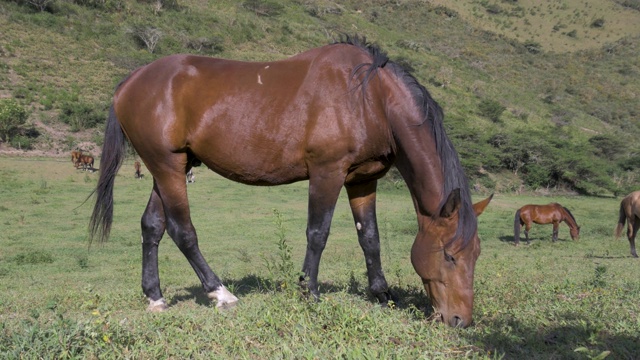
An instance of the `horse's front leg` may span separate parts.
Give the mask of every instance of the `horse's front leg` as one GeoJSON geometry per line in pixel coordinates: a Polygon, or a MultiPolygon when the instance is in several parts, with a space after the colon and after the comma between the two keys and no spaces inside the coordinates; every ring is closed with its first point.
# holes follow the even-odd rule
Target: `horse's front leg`
{"type": "Polygon", "coordinates": [[[386,280],[382,269],[380,253],[380,243],[376,215],[376,189],[377,181],[374,181],[346,187],[347,192],[358,236],[359,243],[364,253],[366,264],[369,285],[369,289],[374,296],[378,299],[381,304],[386,305],[391,298],[386,280]]]}
{"type": "Polygon", "coordinates": [[[306,280],[306,287],[315,298],[319,297],[318,283],[319,263],[328,238],[331,222],[335,207],[344,179],[345,178],[332,177],[326,178],[332,173],[328,171],[320,176],[320,170],[318,176],[310,176],[309,185],[308,216],[308,220],[306,233],[307,237],[307,247],[302,270],[303,274],[300,278],[300,282],[303,287],[306,280]]]}
{"type": "Polygon", "coordinates": [[[556,242],[558,238],[559,224],[559,222],[553,222],[553,229],[552,238],[552,242],[556,242]]]}

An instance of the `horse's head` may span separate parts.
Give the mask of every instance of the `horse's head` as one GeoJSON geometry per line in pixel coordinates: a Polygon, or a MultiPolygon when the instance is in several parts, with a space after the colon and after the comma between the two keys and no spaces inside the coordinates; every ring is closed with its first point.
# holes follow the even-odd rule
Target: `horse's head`
{"type": "MultiPolygon", "coordinates": [[[[431,300],[435,311],[442,321],[453,327],[468,327],[472,322],[472,313],[474,296],[473,287],[474,270],[476,261],[480,253],[480,242],[476,231],[473,235],[470,242],[464,247],[459,246],[457,241],[452,242],[457,232],[461,199],[459,190],[454,190],[441,208],[436,216],[425,217],[412,248],[411,259],[415,270],[422,279],[426,292],[431,300]]],[[[476,217],[481,214],[491,200],[492,196],[474,205],[473,209],[476,217]]]]}
{"type": "Polygon", "coordinates": [[[581,227],[577,226],[574,228],[570,228],[570,235],[572,239],[572,240],[577,241],[579,240],[580,228],[581,227]]]}

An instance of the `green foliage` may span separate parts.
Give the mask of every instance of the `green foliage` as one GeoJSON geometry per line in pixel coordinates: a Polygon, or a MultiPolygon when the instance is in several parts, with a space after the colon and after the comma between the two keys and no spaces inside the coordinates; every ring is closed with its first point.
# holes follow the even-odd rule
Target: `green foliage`
{"type": "Polygon", "coordinates": [[[284,220],[282,214],[277,209],[273,209],[273,213],[275,217],[274,222],[276,229],[276,235],[278,240],[277,245],[277,259],[270,258],[265,261],[265,265],[271,277],[271,283],[275,285],[277,290],[282,290],[295,293],[298,280],[301,274],[295,270],[295,266],[292,260],[292,249],[286,238],[286,230],[283,223],[284,220]]]}
{"type": "Polygon", "coordinates": [[[507,108],[499,102],[494,100],[488,99],[484,99],[479,103],[478,107],[480,115],[484,116],[488,118],[494,122],[500,122],[500,118],[502,114],[507,108]]]}
{"type": "Polygon", "coordinates": [[[106,113],[106,109],[97,107],[100,105],[95,105],[82,102],[66,102],[62,104],[60,114],[60,120],[66,124],[70,125],[73,132],[95,127],[100,124],[104,123],[107,115],[106,113]]]}
{"type": "Polygon", "coordinates": [[[29,150],[33,149],[34,145],[35,145],[36,141],[34,138],[23,135],[17,135],[12,137],[11,136],[10,143],[13,148],[15,148],[21,150],[29,150]]]}
{"type": "Polygon", "coordinates": [[[45,251],[34,250],[27,253],[22,253],[15,256],[14,260],[16,264],[21,265],[49,264],[54,262],[53,256],[49,253],[45,251]]]}
{"type": "Polygon", "coordinates": [[[10,139],[11,135],[15,133],[27,121],[28,114],[25,108],[12,99],[0,99],[0,139],[7,141],[10,139]]]}
{"type": "Polygon", "coordinates": [[[243,7],[250,11],[254,12],[256,15],[274,17],[282,14],[284,10],[284,6],[278,3],[273,1],[257,0],[247,0],[242,3],[243,7]]]}
{"type": "Polygon", "coordinates": [[[528,52],[533,54],[537,54],[541,52],[542,51],[542,47],[540,43],[532,40],[526,40],[523,45],[528,52]]]}

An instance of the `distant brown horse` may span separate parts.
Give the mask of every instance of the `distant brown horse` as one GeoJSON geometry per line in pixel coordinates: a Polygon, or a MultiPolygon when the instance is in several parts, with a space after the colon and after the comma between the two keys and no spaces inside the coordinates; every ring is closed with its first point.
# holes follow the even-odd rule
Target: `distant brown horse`
{"type": "Polygon", "coordinates": [[[80,150],[75,150],[71,151],[71,161],[77,169],[78,165],[78,160],[81,155],[82,155],[82,151],[80,150]]]}
{"type": "Polygon", "coordinates": [[[125,156],[126,136],[154,178],[153,189],[141,222],[143,255],[142,288],[149,301],[149,311],[163,311],[167,306],[161,291],[158,270],[158,246],[165,230],[189,261],[210,298],[216,300],[218,308],[232,306],[239,300],[226,289],[202,256],[191,220],[185,175],[195,163],[202,162],[210,169],[232,180],[251,185],[277,185],[309,180],[307,244],[301,280],[313,296],[319,296],[318,277],[320,259],[328,237],[334,209],[342,187],[346,188],[360,245],[364,253],[370,290],[384,305],[391,297],[382,269],[375,205],[377,181],[395,164],[406,181],[412,197],[419,225],[410,258],[440,319],[452,326],[467,327],[472,321],[474,267],[480,251],[476,217],[489,202],[472,205],[467,181],[455,150],[444,131],[442,110],[415,78],[377,48],[358,38],[348,38],[342,42],[310,50],[285,60],[253,63],[189,55],[175,55],[159,59],[134,71],[117,87],[106,128],[94,209],[90,225],[92,238],[107,240],[113,219],[113,191],[115,176],[125,156]]]}
{"type": "Polygon", "coordinates": [[[532,223],[541,224],[553,224],[552,242],[556,242],[558,238],[558,230],[560,222],[566,222],[570,229],[570,235],[573,240],[579,240],[580,227],[578,226],[574,217],[568,209],[557,203],[551,203],[546,205],[526,205],[516,211],[514,222],[514,242],[518,246],[520,238],[520,229],[523,224],[525,227],[525,233],[527,244],[530,244],[528,233],[531,227],[532,223]]]}
{"type": "Polygon", "coordinates": [[[135,173],[135,177],[136,179],[140,179],[142,178],[141,169],[141,165],[139,161],[135,161],[134,165],[135,173]]]}
{"type": "Polygon", "coordinates": [[[633,257],[638,257],[635,246],[635,240],[637,233],[640,228],[640,191],[635,191],[626,196],[621,202],[620,207],[618,224],[615,231],[616,239],[620,237],[620,236],[626,220],[627,224],[627,235],[630,245],[630,250],[633,257]]]}
{"type": "Polygon", "coordinates": [[[80,155],[76,162],[76,167],[78,168],[82,167],[83,171],[89,171],[87,170],[93,171],[94,161],[94,157],[90,155],[86,155],[82,154],[84,155],[80,155]]]}

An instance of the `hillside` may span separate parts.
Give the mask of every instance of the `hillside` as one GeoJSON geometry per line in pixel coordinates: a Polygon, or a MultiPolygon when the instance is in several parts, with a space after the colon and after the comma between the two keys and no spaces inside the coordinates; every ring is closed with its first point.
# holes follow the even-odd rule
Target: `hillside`
{"type": "Polygon", "coordinates": [[[458,1],[450,5],[444,1],[369,1],[253,0],[249,1],[131,0],[0,0],[0,98],[14,99],[29,112],[28,122],[0,146],[0,151],[10,152],[12,147],[31,148],[30,153],[65,154],[77,145],[97,155],[103,123],[115,84],[136,67],[171,53],[195,53],[242,60],[277,60],[335,40],[342,33],[359,33],[380,46],[393,59],[413,72],[445,109],[447,131],[457,147],[474,188],[516,192],[525,189],[565,190],[604,195],[624,193],[634,188],[639,177],[640,147],[636,140],[640,134],[640,71],[639,42],[640,4],[633,0],[587,1],[458,1]],[[31,4],[43,4],[42,10],[31,4]]]}

